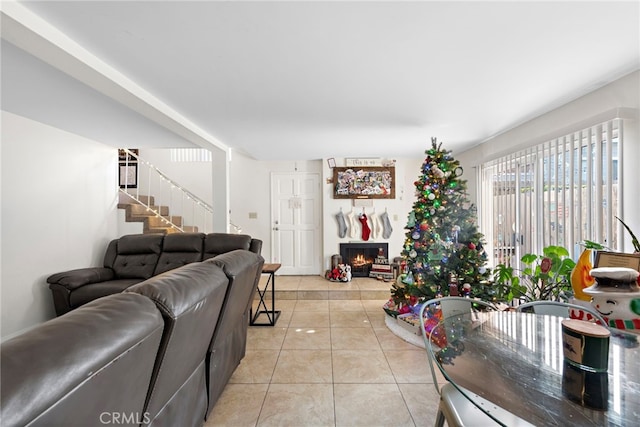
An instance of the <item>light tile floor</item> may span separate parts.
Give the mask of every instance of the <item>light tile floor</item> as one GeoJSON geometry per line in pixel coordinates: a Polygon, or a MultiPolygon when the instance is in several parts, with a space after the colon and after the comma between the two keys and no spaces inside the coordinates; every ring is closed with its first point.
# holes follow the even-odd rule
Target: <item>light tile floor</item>
{"type": "Polygon", "coordinates": [[[246,356],[231,378],[205,426],[368,426],[433,426],[439,397],[434,387],[425,351],[402,340],[388,330],[382,305],[389,297],[390,284],[375,279],[359,278],[347,283],[330,282],[321,277],[297,276],[276,276],[276,308],[282,313],[275,327],[249,327],[246,356]]]}

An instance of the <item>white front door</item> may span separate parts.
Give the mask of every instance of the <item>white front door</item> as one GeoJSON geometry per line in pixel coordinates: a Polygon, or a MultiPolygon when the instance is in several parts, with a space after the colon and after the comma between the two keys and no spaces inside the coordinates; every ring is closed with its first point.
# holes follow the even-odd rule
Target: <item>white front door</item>
{"type": "Polygon", "coordinates": [[[285,275],[313,275],[320,274],[320,219],[321,213],[320,198],[320,174],[299,172],[289,173],[283,173],[273,172],[271,178],[272,262],[283,264],[278,273],[285,275]]]}

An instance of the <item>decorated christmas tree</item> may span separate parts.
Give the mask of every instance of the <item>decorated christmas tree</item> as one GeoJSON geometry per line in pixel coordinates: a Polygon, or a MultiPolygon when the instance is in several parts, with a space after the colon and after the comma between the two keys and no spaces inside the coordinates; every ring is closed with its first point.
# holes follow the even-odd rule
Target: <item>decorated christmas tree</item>
{"type": "Polygon", "coordinates": [[[475,207],[469,203],[466,191],[466,181],[461,179],[463,170],[458,161],[453,158],[450,151],[445,150],[432,137],[432,147],[426,151],[427,156],[422,166],[420,178],[415,182],[417,198],[409,215],[406,227],[406,236],[402,254],[402,271],[391,291],[393,309],[400,313],[407,312],[418,302],[441,296],[465,296],[491,299],[488,280],[490,272],[486,267],[486,254],[483,248],[484,237],[477,228],[475,207]]]}

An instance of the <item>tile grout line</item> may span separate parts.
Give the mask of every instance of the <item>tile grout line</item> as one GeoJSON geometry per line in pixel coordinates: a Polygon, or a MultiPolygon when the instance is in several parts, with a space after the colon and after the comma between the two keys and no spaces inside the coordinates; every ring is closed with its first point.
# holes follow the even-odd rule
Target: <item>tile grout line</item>
{"type": "MultiPolygon", "coordinates": [[[[359,288],[348,291],[330,288],[325,290],[320,294],[327,303],[329,326],[329,347],[331,356],[330,361],[332,394],[333,420],[334,427],[338,425],[337,412],[339,406],[336,400],[336,383],[334,359],[336,349],[334,347],[336,336],[336,327],[333,323],[337,312],[342,311],[333,309],[331,304],[338,296],[340,300],[356,301],[360,301],[360,308],[365,315],[369,330],[373,332],[376,339],[378,349],[383,352],[387,365],[393,376],[393,380],[399,393],[402,395],[397,382],[397,379],[392,370],[379,338],[376,334],[372,319],[373,312],[370,313],[362,303],[365,291],[359,288]],[[357,295],[358,298],[349,298],[357,295]]],[[[312,289],[302,290],[301,280],[296,283],[295,297],[295,301],[290,309],[292,314],[288,317],[286,325],[282,325],[285,333],[278,347],[278,354],[276,359],[256,422],[256,427],[260,425],[260,421],[264,411],[267,397],[272,388],[276,368],[281,359],[284,346],[291,329],[296,327],[291,325],[295,314],[299,308],[300,301],[308,301],[300,297],[308,296],[312,289]]],[[[288,298],[279,298],[276,292],[276,300],[283,301],[288,298]]],[[[373,298],[372,296],[371,300],[376,300],[383,301],[385,298],[373,298]]],[[[381,291],[372,289],[371,291],[379,292],[381,291]]],[[[386,288],[383,292],[388,292],[386,288]]],[[[415,426],[415,421],[411,418],[415,426]]],[[[402,396],[406,406],[406,402],[402,396]]]]}

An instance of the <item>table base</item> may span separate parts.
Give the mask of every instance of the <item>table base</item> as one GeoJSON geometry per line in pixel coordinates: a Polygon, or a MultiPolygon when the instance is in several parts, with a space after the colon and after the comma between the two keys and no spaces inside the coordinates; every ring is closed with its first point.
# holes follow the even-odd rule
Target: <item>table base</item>
{"type": "Polygon", "coordinates": [[[258,285],[257,291],[260,300],[255,313],[253,313],[253,309],[250,310],[249,324],[252,326],[275,326],[276,323],[281,313],[281,310],[275,310],[275,272],[280,268],[281,264],[265,264],[262,269],[261,274],[268,274],[268,278],[264,288],[261,290],[258,285]],[[271,289],[271,309],[268,308],[265,301],[265,296],[270,287],[271,289]],[[257,322],[258,318],[262,315],[266,315],[268,321],[257,322]]]}

